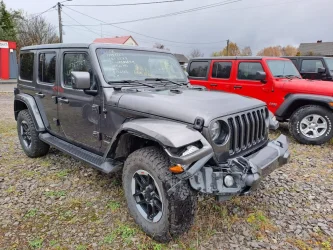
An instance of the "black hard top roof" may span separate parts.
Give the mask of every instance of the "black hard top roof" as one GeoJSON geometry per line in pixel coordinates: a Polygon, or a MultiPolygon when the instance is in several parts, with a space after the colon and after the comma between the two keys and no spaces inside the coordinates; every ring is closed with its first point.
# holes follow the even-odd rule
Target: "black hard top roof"
{"type": "Polygon", "coordinates": [[[91,47],[94,49],[100,48],[121,49],[133,50],[142,51],[147,51],[163,53],[171,54],[171,52],[163,50],[147,48],[135,46],[121,45],[116,44],[100,43],[56,43],[54,44],[49,44],[35,45],[23,47],[22,46],[21,51],[32,50],[56,49],[75,48],[84,48],[86,49],[91,47]]]}
{"type": "Polygon", "coordinates": [[[191,61],[196,60],[260,60],[264,58],[270,58],[272,57],[255,56],[221,56],[219,57],[203,57],[195,58],[191,59],[191,61]]]}

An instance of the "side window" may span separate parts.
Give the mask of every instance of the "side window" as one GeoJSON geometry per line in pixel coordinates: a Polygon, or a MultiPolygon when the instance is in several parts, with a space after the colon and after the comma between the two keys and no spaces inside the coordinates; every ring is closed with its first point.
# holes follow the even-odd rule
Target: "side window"
{"type": "Polygon", "coordinates": [[[40,53],[39,56],[38,77],[39,82],[48,83],[54,84],[55,83],[56,67],[56,54],[55,52],[53,53],[40,53]]]}
{"type": "Polygon", "coordinates": [[[72,87],[71,74],[72,71],[82,71],[89,72],[91,75],[91,82],[93,78],[88,54],[84,53],[67,53],[64,55],[63,64],[63,82],[65,87],[69,87],[70,88],[72,87]]]}
{"type": "Polygon", "coordinates": [[[34,80],[33,79],[33,72],[34,58],[34,54],[32,53],[24,53],[20,55],[20,79],[30,81],[34,80]]]}
{"type": "Polygon", "coordinates": [[[316,73],[318,72],[318,68],[325,68],[321,60],[309,59],[307,59],[302,61],[301,72],[312,73],[316,73]]]}
{"type": "Polygon", "coordinates": [[[190,65],[189,72],[188,72],[190,77],[199,77],[203,78],[207,76],[208,66],[209,68],[209,62],[207,61],[192,61],[190,65]]]}
{"type": "Polygon", "coordinates": [[[239,64],[238,73],[238,79],[247,80],[255,80],[256,76],[256,73],[259,71],[264,71],[262,66],[261,63],[257,62],[242,62],[239,64]]]}
{"type": "Polygon", "coordinates": [[[229,79],[230,78],[232,63],[230,62],[215,62],[213,65],[212,77],[215,78],[229,79]]]}

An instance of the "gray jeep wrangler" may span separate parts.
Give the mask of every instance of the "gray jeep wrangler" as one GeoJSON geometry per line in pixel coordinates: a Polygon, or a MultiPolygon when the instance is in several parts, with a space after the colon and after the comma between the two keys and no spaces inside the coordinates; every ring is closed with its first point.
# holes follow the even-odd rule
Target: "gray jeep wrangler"
{"type": "Polygon", "coordinates": [[[54,44],[25,47],[21,49],[20,56],[18,86],[15,90],[14,108],[18,134],[21,146],[28,157],[39,157],[47,155],[50,145],[78,159],[107,174],[122,171],[123,187],[130,214],[146,233],[158,241],[165,242],[187,231],[193,223],[198,192],[216,196],[219,201],[227,200],[234,196],[247,194],[256,189],[262,178],[287,162],[289,158],[287,138],[283,135],[273,141],[268,140],[269,127],[276,128],[277,123],[267,109],[264,103],[258,100],[233,94],[205,90],[204,87],[190,85],[176,58],[169,52],[132,47],[103,44],[54,44]]]}

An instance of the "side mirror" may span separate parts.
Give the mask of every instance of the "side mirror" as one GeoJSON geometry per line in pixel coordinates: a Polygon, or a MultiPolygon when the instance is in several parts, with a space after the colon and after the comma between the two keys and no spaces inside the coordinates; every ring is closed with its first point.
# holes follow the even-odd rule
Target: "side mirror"
{"type": "Polygon", "coordinates": [[[324,68],[318,68],[317,71],[317,73],[322,74],[326,72],[326,69],[324,68]]]}
{"type": "Polygon", "coordinates": [[[264,83],[267,81],[265,81],[266,79],[266,73],[262,71],[257,71],[256,74],[255,80],[259,80],[264,83]]]}
{"type": "Polygon", "coordinates": [[[89,72],[84,72],[74,71],[72,72],[71,73],[71,77],[72,85],[73,89],[80,89],[85,90],[90,89],[90,76],[89,72]]]}

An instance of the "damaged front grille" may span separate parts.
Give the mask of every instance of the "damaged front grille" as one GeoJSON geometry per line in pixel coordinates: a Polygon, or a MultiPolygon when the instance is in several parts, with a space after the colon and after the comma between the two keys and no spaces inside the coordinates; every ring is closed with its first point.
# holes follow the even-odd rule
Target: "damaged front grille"
{"type": "Polygon", "coordinates": [[[265,122],[268,113],[267,108],[261,108],[259,109],[253,110],[232,116],[227,119],[228,124],[230,129],[230,137],[229,150],[230,156],[234,154],[258,144],[266,139],[267,132],[267,128],[265,122]]]}

